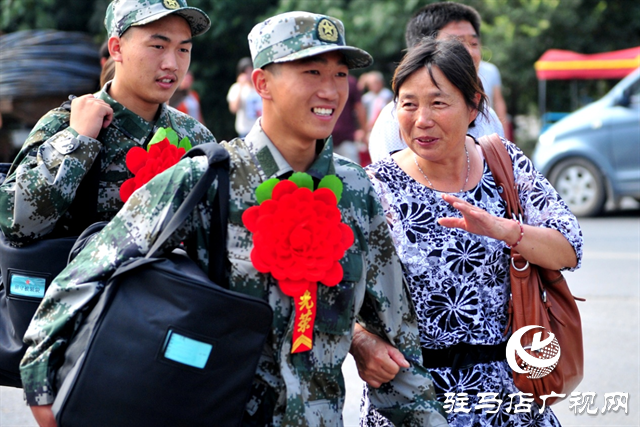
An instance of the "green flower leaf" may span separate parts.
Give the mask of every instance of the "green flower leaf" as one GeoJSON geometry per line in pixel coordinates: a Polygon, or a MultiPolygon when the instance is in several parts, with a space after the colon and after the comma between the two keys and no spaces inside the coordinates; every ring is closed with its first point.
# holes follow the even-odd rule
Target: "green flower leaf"
{"type": "Polygon", "coordinates": [[[263,201],[271,199],[272,197],[273,188],[281,181],[276,178],[272,178],[260,184],[257,188],[255,192],[258,203],[260,205],[263,201]]]}
{"type": "Polygon", "coordinates": [[[151,145],[158,143],[165,139],[168,139],[169,143],[179,148],[185,148],[185,152],[192,148],[192,146],[188,138],[186,137],[179,141],[179,136],[172,128],[168,127],[166,128],[159,128],[148,144],[147,151],[151,145]]]}
{"type": "Polygon", "coordinates": [[[327,188],[332,191],[335,195],[338,202],[340,201],[343,190],[343,184],[339,178],[334,175],[326,175],[320,182],[318,188],[327,188]]]}
{"type": "Polygon", "coordinates": [[[179,146],[179,139],[178,135],[173,129],[169,128],[165,128],[166,134],[166,136],[171,144],[177,147],[179,146]]]}
{"type": "Polygon", "coordinates": [[[303,172],[296,172],[288,179],[293,182],[300,188],[307,188],[311,191],[314,191],[313,185],[313,181],[312,177],[308,174],[303,172]]]}
{"type": "Polygon", "coordinates": [[[147,149],[152,145],[157,143],[163,140],[167,137],[166,130],[165,128],[159,128],[148,144],[147,149]]]}
{"type": "Polygon", "coordinates": [[[192,146],[189,139],[186,137],[179,141],[178,148],[184,148],[186,153],[188,151],[192,148],[192,146]]]}

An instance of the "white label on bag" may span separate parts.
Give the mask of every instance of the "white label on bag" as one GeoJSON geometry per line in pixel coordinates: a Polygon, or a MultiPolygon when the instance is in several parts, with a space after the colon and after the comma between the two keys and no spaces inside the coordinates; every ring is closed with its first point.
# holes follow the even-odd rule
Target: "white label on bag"
{"type": "Polygon", "coordinates": [[[36,277],[31,277],[15,274],[11,274],[10,285],[9,291],[12,295],[25,297],[38,298],[43,298],[45,293],[46,281],[44,278],[36,277]]]}
{"type": "Polygon", "coordinates": [[[211,344],[195,340],[179,334],[170,330],[168,334],[164,354],[164,358],[180,363],[202,369],[206,366],[213,347],[211,344]]]}

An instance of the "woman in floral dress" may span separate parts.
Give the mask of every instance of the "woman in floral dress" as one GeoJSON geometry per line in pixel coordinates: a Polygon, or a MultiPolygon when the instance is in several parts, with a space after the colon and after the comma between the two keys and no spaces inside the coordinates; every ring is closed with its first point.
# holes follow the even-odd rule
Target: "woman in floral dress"
{"type": "MultiPolygon", "coordinates": [[[[512,159],[516,183],[525,215],[523,223],[505,218],[505,206],[477,142],[465,133],[481,110],[485,100],[471,57],[458,40],[439,40],[428,39],[407,54],[396,71],[393,83],[397,115],[402,136],[408,147],[367,168],[370,177],[381,200],[401,259],[418,318],[424,363],[433,376],[438,399],[443,403],[451,426],[559,426],[558,420],[548,407],[543,410],[531,399],[525,400],[513,383],[512,373],[505,359],[508,321],[510,246],[514,246],[530,262],[553,269],[577,269],[582,255],[582,235],[577,220],[549,183],[533,166],[530,160],[511,142],[503,141],[512,159]]],[[[372,387],[388,381],[407,362],[392,347],[358,327],[358,338],[351,348],[361,375],[372,387]]],[[[386,425],[365,400],[361,425],[386,425]]]]}

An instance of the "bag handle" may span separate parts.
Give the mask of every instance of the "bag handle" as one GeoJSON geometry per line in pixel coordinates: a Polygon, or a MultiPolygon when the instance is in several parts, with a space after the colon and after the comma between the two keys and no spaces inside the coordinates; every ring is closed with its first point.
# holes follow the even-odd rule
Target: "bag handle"
{"type": "MultiPolygon", "coordinates": [[[[484,157],[497,185],[500,194],[507,204],[505,216],[520,220],[522,223],[522,216],[523,212],[517,192],[513,171],[513,164],[508,152],[501,139],[495,132],[494,134],[482,136],[478,140],[483,151],[484,157]]],[[[512,247],[511,252],[511,269],[523,274],[525,274],[530,266],[528,262],[521,268],[516,267],[515,260],[516,254],[521,263],[522,258],[512,247]]],[[[510,297],[508,311],[508,318],[503,335],[507,335],[511,326],[514,314],[513,299],[510,297]]]]}
{"type": "Polygon", "coordinates": [[[513,172],[513,164],[510,156],[500,137],[495,133],[491,135],[485,135],[478,139],[488,166],[499,189],[500,194],[507,204],[507,209],[506,216],[516,218],[522,222],[524,212],[519,200],[513,172]]]}
{"type": "Polygon", "coordinates": [[[209,255],[209,276],[214,282],[221,285],[226,284],[226,272],[223,253],[226,249],[226,230],[228,211],[229,187],[229,153],[215,142],[200,145],[193,148],[186,153],[183,158],[207,155],[209,162],[209,167],[198,181],[175,213],[166,217],[161,226],[161,233],[150,249],[145,258],[151,258],[156,256],[162,246],[179,226],[186,220],[193,210],[197,203],[201,201],[217,176],[218,178],[218,188],[212,209],[209,255]]]}

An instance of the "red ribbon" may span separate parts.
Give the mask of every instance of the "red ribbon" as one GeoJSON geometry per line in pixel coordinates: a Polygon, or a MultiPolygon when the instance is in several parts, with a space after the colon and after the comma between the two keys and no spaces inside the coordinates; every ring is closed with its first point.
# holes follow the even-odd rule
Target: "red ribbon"
{"type": "Polygon", "coordinates": [[[293,335],[293,343],[291,353],[304,352],[312,349],[313,341],[313,328],[316,316],[317,300],[317,282],[310,282],[307,290],[300,296],[295,297],[295,317],[293,335]]]}

